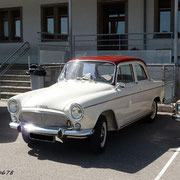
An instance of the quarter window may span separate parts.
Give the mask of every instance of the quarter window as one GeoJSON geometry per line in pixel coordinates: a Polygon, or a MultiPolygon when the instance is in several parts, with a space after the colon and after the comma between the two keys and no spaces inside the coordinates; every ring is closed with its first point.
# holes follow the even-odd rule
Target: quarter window
{"type": "Polygon", "coordinates": [[[134,82],[134,77],[133,72],[132,65],[121,65],[123,66],[119,66],[117,78],[117,82],[121,82],[126,83],[134,82]]]}
{"type": "Polygon", "coordinates": [[[144,69],[141,65],[137,64],[136,63],[135,68],[138,81],[145,80],[147,79],[147,76],[144,70],[144,69]]]}

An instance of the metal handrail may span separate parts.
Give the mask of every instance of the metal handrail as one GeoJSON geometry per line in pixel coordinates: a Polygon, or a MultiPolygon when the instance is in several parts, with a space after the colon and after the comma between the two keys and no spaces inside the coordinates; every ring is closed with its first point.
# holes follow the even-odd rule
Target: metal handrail
{"type": "Polygon", "coordinates": [[[22,53],[17,56],[19,57],[16,57],[13,61],[8,64],[9,65],[5,67],[0,73],[0,77],[2,77],[14,64],[18,62],[21,58],[22,57],[29,51],[30,47],[30,46],[29,42],[26,42],[22,45],[14,52],[7,58],[6,59],[0,66],[0,70],[2,69],[5,64],[6,64],[17,54],[27,45],[27,46],[23,51],[22,53]]]}
{"type": "Polygon", "coordinates": [[[6,59],[0,66],[0,68],[5,64],[16,54],[26,45],[28,45],[28,47],[26,48],[30,49],[30,45],[29,42],[26,42],[21,46],[13,53],[8,57],[6,59]]]}
{"type": "MultiPolygon", "coordinates": [[[[29,42],[26,42],[22,45],[7,58],[5,60],[0,66],[0,71],[1,69],[0,76],[0,81],[1,79],[1,78],[12,66],[16,63],[30,50],[30,46],[29,42]],[[4,69],[2,69],[5,64],[7,64],[4,69]],[[18,56],[14,58],[15,54],[16,55],[18,55],[18,56]],[[10,62],[10,61],[13,57],[14,59],[10,62]],[[24,49],[23,49],[26,45],[27,47],[24,49]],[[17,53],[21,52],[20,53],[20,54],[17,53]],[[23,50],[22,52],[20,51],[23,50]]],[[[1,81],[0,82],[0,100],[1,98],[1,81]]]]}
{"type": "Polygon", "coordinates": [[[150,33],[128,33],[118,34],[114,33],[110,34],[82,34],[84,35],[81,34],[73,35],[77,37],[90,36],[125,36],[130,35],[128,36],[135,35],[143,35],[141,36],[146,35],[171,35],[172,37],[173,33],[174,32],[154,32],[150,33]]]}

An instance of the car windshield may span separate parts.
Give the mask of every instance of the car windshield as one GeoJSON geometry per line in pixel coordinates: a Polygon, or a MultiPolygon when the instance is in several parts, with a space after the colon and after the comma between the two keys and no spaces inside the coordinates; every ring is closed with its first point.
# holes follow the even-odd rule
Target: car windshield
{"type": "Polygon", "coordinates": [[[78,80],[95,81],[100,82],[107,83],[111,84],[113,82],[115,70],[115,66],[113,63],[109,62],[90,61],[74,61],[67,63],[63,69],[63,70],[58,79],[59,81],[64,80],[78,80]]]}

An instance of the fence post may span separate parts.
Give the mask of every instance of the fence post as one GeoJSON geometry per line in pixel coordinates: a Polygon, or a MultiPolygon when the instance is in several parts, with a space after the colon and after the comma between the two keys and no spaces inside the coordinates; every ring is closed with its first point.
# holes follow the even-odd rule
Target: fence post
{"type": "Polygon", "coordinates": [[[166,68],[164,64],[162,67],[162,80],[165,84],[165,72],[166,68]]]}
{"type": "Polygon", "coordinates": [[[37,46],[38,52],[38,64],[40,67],[41,62],[40,61],[40,49],[41,51],[40,47],[42,35],[41,33],[38,33],[38,37],[37,44],[38,48],[37,46]]]}
{"type": "Polygon", "coordinates": [[[76,44],[75,40],[76,42],[75,38],[75,34],[73,37],[73,41],[72,45],[73,43],[72,50],[73,54],[72,52],[72,58],[75,58],[76,54],[76,44]]]}
{"type": "Polygon", "coordinates": [[[28,55],[27,59],[28,57],[28,68],[30,68],[31,62],[30,55],[28,55]]]}

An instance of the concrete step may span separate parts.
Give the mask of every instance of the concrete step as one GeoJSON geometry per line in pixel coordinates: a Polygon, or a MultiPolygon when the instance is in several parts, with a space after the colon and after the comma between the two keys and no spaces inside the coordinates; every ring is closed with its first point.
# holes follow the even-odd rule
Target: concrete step
{"type": "Polygon", "coordinates": [[[14,69],[10,70],[2,77],[1,77],[0,81],[1,91],[1,99],[8,99],[13,96],[18,95],[18,94],[26,92],[31,91],[30,75],[27,75],[26,72],[28,69],[29,68],[24,65],[20,66],[21,65],[18,65],[14,66],[14,69]]]}
{"type": "Polygon", "coordinates": [[[19,81],[15,80],[17,81],[11,80],[0,80],[0,85],[3,86],[17,86],[26,87],[30,87],[30,83],[31,85],[30,81],[19,81]]]}
{"type": "Polygon", "coordinates": [[[28,75],[5,75],[0,79],[5,80],[10,80],[23,81],[30,81],[30,76],[28,75]]]}
{"type": "Polygon", "coordinates": [[[8,75],[26,75],[26,71],[28,70],[10,70],[5,74],[8,75]]]}
{"type": "Polygon", "coordinates": [[[22,93],[26,92],[31,91],[31,87],[25,87],[11,86],[1,86],[1,92],[9,92],[22,93]]]}
{"type": "Polygon", "coordinates": [[[1,99],[8,99],[14,96],[19,94],[20,93],[10,92],[2,92],[0,95],[1,99]]]}

